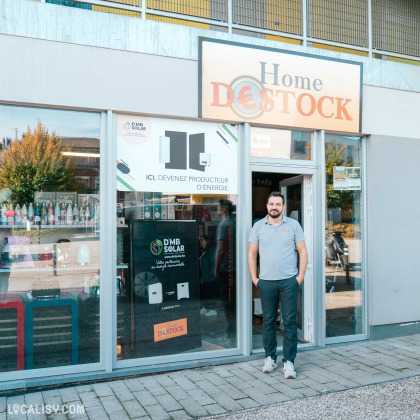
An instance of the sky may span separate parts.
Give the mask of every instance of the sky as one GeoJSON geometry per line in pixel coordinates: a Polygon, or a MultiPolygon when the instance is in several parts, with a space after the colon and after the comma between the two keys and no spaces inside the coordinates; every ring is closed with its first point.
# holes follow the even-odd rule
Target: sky
{"type": "Polygon", "coordinates": [[[26,130],[28,125],[32,128],[36,125],[38,120],[47,128],[49,132],[55,131],[59,137],[89,137],[100,138],[100,113],[49,109],[45,108],[26,107],[20,106],[0,105],[0,140],[5,137],[15,138],[15,128],[19,139],[26,130]]]}

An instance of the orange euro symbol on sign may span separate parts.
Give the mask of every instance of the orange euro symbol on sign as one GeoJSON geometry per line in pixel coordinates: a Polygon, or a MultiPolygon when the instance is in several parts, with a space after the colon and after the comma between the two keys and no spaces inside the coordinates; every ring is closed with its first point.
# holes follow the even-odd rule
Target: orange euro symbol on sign
{"type": "Polygon", "coordinates": [[[154,325],[154,340],[155,342],[164,340],[180,336],[187,334],[187,318],[185,318],[154,325]]]}

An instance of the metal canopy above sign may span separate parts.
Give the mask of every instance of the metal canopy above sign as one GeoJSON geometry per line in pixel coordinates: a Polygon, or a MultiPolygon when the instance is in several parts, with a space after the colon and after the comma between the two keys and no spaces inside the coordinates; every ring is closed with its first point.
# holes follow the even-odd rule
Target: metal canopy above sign
{"type": "Polygon", "coordinates": [[[199,91],[201,95],[199,99],[199,114],[202,118],[273,125],[356,133],[361,132],[362,63],[328,58],[282,50],[204,38],[199,39],[199,91]]]}

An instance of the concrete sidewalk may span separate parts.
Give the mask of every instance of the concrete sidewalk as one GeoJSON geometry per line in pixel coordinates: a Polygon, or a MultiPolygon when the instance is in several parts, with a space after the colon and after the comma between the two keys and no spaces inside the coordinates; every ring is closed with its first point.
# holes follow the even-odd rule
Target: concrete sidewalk
{"type": "Polygon", "coordinates": [[[358,420],[368,420],[372,419],[379,420],[420,420],[420,376],[408,378],[336,392],[301,399],[293,400],[277,404],[220,415],[211,417],[211,420],[271,420],[275,419],[288,420],[341,420],[345,419],[358,420]]]}
{"type": "Polygon", "coordinates": [[[361,342],[298,353],[295,365],[298,377],[294,380],[285,380],[280,367],[270,375],[262,373],[263,359],[218,366],[206,367],[126,379],[115,380],[85,385],[69,386],[43,391],[28,392],[23,395],[0,397],[0,419],[72,419],[79,418],[95,420],[109,419],[186,419],[203,417],[273,404],[373,384],[420,375],[420,334],[377,341],[361,342]],[[44,410],[48,408],[65,408],[67,414],[47,415],[44,410]],[[84,414],[77,413],[75,408],[84,410],[84,414]]]}

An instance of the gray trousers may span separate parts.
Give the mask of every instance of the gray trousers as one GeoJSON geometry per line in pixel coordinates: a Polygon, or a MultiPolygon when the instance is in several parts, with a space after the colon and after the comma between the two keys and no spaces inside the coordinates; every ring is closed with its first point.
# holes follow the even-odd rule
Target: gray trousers
{"type": "Polygon", "coordinates": [[[263,344],[266,357],[270,356],[273,360],[277,359],[276,351],[277,347],[276,329],[277,325],[278,306],[280,301],[280,308],[284,326],[283,357],[283,362],[288,361],[294,362],[297,352],[297,306],[299,289],[299,285],[295,276],[282,280],[267,280],[259,279],[257,285],[260,295],[263,313],[263,344]]]}

